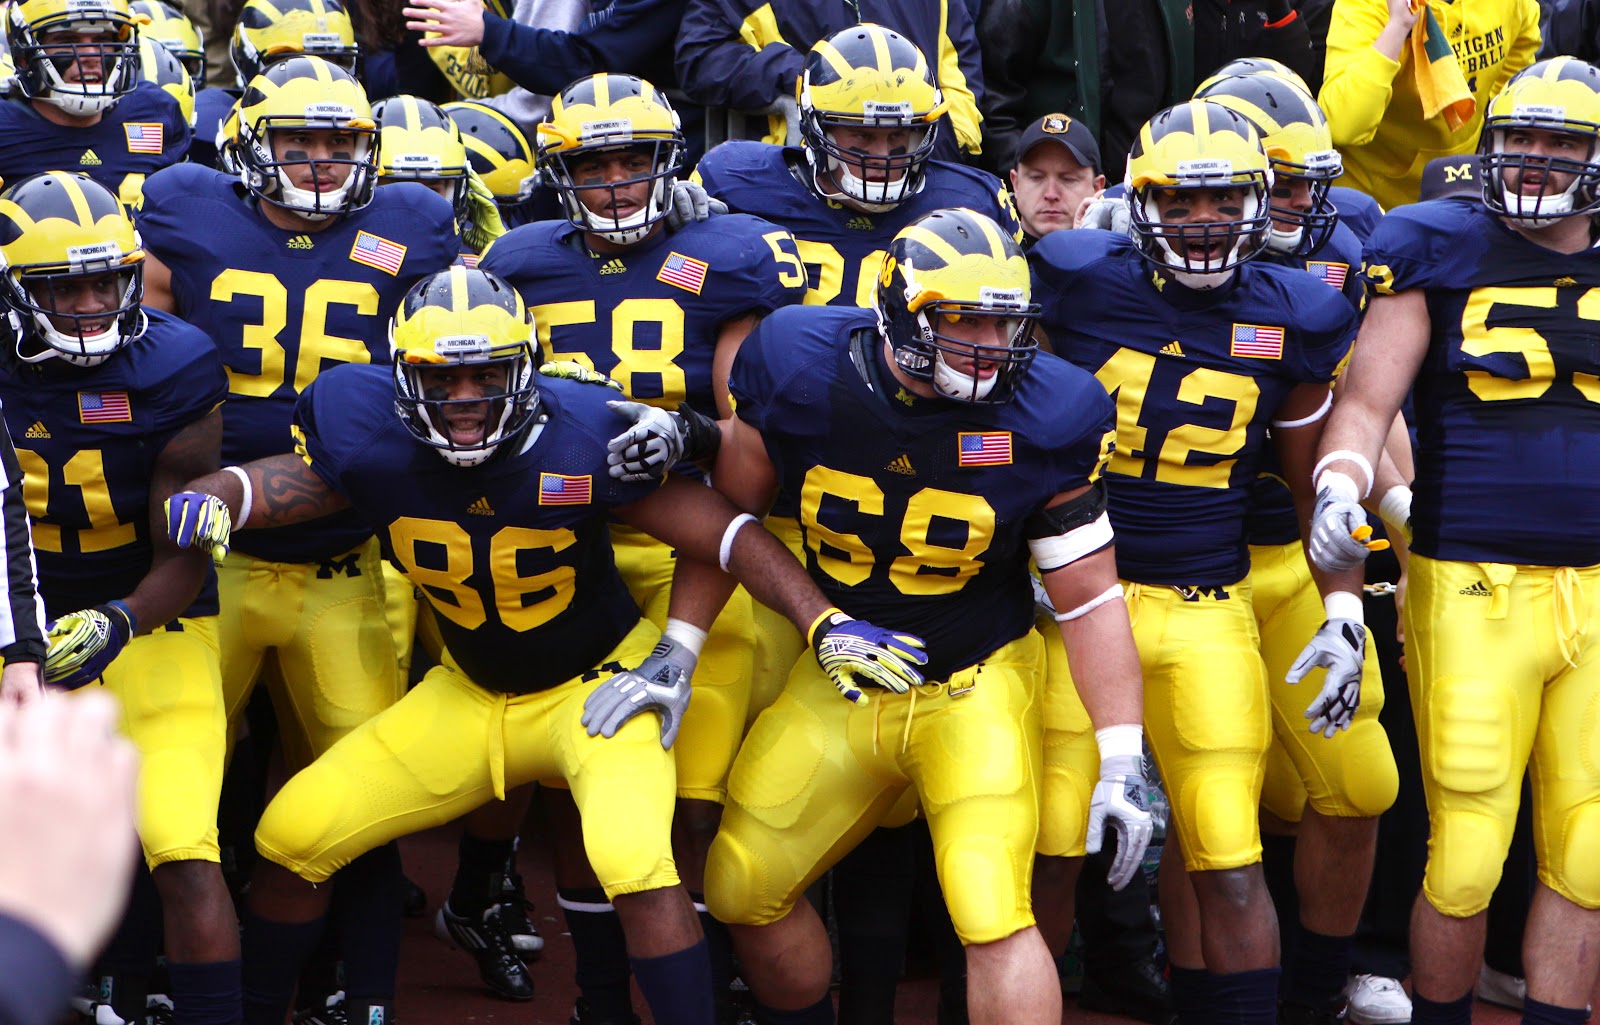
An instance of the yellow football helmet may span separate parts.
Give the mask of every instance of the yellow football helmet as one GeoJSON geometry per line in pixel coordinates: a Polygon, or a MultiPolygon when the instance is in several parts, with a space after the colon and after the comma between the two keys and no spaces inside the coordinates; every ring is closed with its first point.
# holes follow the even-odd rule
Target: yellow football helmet
{"type": "Polygon", "coordinates": [[[478,102],[463,101],[446,104],[441,108],[458,127],[471,166],[494,195],[497,203],[504,207],[519,205],[531,198],[538,179],[533,152],[524,134],[516,123],[494,108],[478,102]]]}
{"type": "Polygon", "coordinates": [[[1562,218],[1600,210],[1600,69],[1576,58],[1562,56],[1536,62],[1512,77],[1488,105],[1479,147],[1485,205],[1495,212],[1532,227],[1546,226],[1562,218]],[[1529,141],[1522,131],[1557,133],[1569,151],[1565,155],[1547,150],[1542,153],[1525,152],[1529,141]],[[1553,175],[1572,179],[1560,192],[1549,192],[1553,175]]]}
{"type": "Polygon", "coordinates": [[[272,62],[298,54],[315,55],[338,65],[355,77],[359,76],[359,50],[351,20],[340,0],[246,0],[235,26],[229,50],[240,88],[244,88],[272,62]]]}
{"type": "Polygon", "coordinates": [[[142,15],[148,20],[140,29],[141,37],[155,40],[175,54],[193,80],[203,83],[205,75],[205,59],[204,36],[188,17],[177,8],[161,0],[131,0],[130,9],[136,15],[142,15]]]}
{"type": "Polygon", "coordinates": [[[377,129],[364,89],[345,69],[313,55],[296,55],[273,63],[252,81],[239,100],[236,132],[230,153],[247,188],[260,199],[309,219],[320,220],[362,208],[371,200],[378,176],[375,153],[377,129]],[[315,160],[278,158],[273,151],[272,133],[293,128],[350,133],[354,139],[349,154],[315,160]],[[305,163],[349,166],[349,171],[342,184],[328,192],[296,188],[284,168],[305,163]]]}
{"type": "Polygon", "coordinates": [[[554,99],[549,120],[536,127],[536,162],[544,183],[557,191],[571,224],[621,245],[633,244],[647,236],[655,223],[664,219],[670,210],[672,190],[682,169],[685,146],[678,115],[656,87],[633,75],[599,74],[571,83],[554,99]],[[635,149],[649,156],[649,170],[623,180],[589,185],[576,181],[572,172],[577,163],[590,155],[620,149],[635,149]],[[616,210],[619,189],[642,183],[650,183],[644,204],[631,213],[606,215],[590,210],[578,192],[608,192],[607,207],[616,210]]]}
{"type": "Polygon", "coordinates": [[[1192,100],[1160,111],[1142,127],[1129,153],[1126,178],[1130,235],[1147,260],[1173,272],[1175,279],[1190,287],[1209,288],[1224,283],[1234,268],[1263,251],[1272,225],[1268,202],[1274,176],[1257,128],[1237,111],[1206,100],[1192,100]],[[1164,221],[1159,201],[1192,190],[1230,190],[1238,192],[1238,214],[1224,213],[1221,219],[1164,221]]]}
{"type": "Polygon", "coordinates": [[[1274,224],[1269,241],[1270,248],[1289,255],[1304,256],[1323,246],[1337,222],[1337,211],[1327,198],[1332,183],[1342,174],[1342,158],[1333,145],[1328,121],[1312,96],[1273,74],[1215,78],[1195,93],[1195,99],[1209,100],[1245,115],[1258,129],[1275,174],[1275,185],[1281,190],[1286,182],[1303,181],[1309,186],[1311,206],[1306,212],[1275,203],[1271,209],[1274,220],[1292,226],[1285,230],[1274,224]]]}
{"type": "Polygon", "coordinates": [[[144,249],[130,217],[113,192],[86,177],[57,171],[24,178],[0,195],[0,295],[20,359],[34,363],[57,358],[78,367],[95,367],[138,338],[145,330],[147,320],[141,309],[144,249]],[[93,313],[66,312],[82,308],[81,294],[102,294],[105,308],[93,313]]]}
{"type": "Polygon", "coordinates": [[[455,123],[435,103],[410,95],[400,95],[384,99],[374,106],[372,112],[379,129],[379,183],[413,181],[444,188],[442,194],[452,202],[458,224],[468,221],[468,161],[466,149],[455,123]]]}
{"type": "Polygon", "coordinates": [[[11,4],[7,17],[7,43],[16,67],[16,84],[25,97],[50,104],[78,118],[105,112],[136,87],[140,76],[136,21],[126,0],[18,0],[11,4]],[[76,81],[72,73],[85,62],[98,65],[99,82],[76,81]],[[49,46],[49,39],[59,32],[94,36],[94,42],[69,42],[49,46]]]}
{"type": "Polygon", "coordinates": [[[419,281],[408,291],[390,325],[389,335],[396,390],[396,409],[412,436],[436,449],[450,463],[463,467],[479,465],[489,459],[501,445],[533,425],[540,402],[534,376],[537,363],[532,319],[518,292],[496,276],[476,268],[454,266],[419,281]],[[507,374],[504,391],[478,399],[462,400],[443,397],[427,386],[427,368],[462,366],[505,365],[507,374]],[[466,443],[455,441],[446,421],[450,407],[482,402],[490,403],[481,439],[466,443]]]}
{"type": "Polygon", "coordinates": [[[1040,308],[1031,302],[1030,271],[1018,243],[990,218],[967,208],[935,210],[906,226],[891,240],[874,298],[881,333],[891,347],[896,365],[909,377],[930,383],[941,396],[969,403],[997,403],[1007,401],[1038,350],[1031,333],[1040,308]],[[969,318],[995,322],[992,336],[1005,344],[983,344],[950,335],[951,326],[969,318]],[[951,366],[946,357],[976,360],[968,373],[951,366]]]}
{"type": "Polygon", "coordinates": [[[812,168],[812,187],[826,200],[844,199],[872,213],[891,209],[917,192],[937,137],[938,120],[948,107],[924,55],[914,44],[896,32],[874,24],[860,24],[819,41],[807,55],[797,86],[802,147],[812,168]],[[908,133],[907,144],[881,156],[840,145],[832,134],[839,129],[905,129],[908,133]],[[829,191],[825,178],[836,184],[839,192],[829,191]]]}
{"type": "Polygon", "coordinates": [[[1308,95],[1314,95],[1303,77],[1287,65],[1272,58],[1260,57],[1245,57],[1232,60],[1219,67],[1198,86],[1196,96],[1220,79],[1232,77],[1248,77],[1258,75],[1267,75],[1287,81],[1308,95]]]}
{"type": "Polygon", "coordinates": [[[188,124],[193,128],[196,120],[195,102],[196,88],[193,80],[177,55],[155,40],[141,35],[139,43],[141,74],[142,78],[159,86],[176,100],[188,124]]]}

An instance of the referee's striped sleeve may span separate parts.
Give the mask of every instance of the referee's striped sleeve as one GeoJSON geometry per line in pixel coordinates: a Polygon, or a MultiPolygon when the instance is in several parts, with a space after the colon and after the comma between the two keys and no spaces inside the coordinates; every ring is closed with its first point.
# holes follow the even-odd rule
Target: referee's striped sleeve
{"type": "Polygon", "coordinates": [[[47,650],[43,601],[38,594],[37,574],[23,489],[24,476],[4,421],[0,419],[0,518],[3,522],[4,542],[0,549],[0,577],[6,584],[6,601],[0,605],[0,656],[7,661],[42,661],[47,650]]]}

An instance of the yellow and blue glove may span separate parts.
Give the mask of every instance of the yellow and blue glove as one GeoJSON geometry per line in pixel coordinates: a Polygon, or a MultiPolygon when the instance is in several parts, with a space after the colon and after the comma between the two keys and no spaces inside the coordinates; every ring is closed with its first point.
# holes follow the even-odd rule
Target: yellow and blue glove
{"type": "Polygon", "coordinates": [[[465,184],[467,190],[468,222],[463,228],[462,238],[474,252],[481,253],[494,241],[505,234],[507,230],[493,193],[480,177],[475,169],[469,168],[465,184]]]}
{"type": "Polygon", "coordinates": [[[43,665],[44,682],[72,690],[88,684],[100,677],[137,631],[136,620],[126,604],[119,599],[101,605],[71,613],[47,625],[48,650],[43,665]]]}
{"type": "Polygon", "coordinates": [[[216,496],[197,492],[177,492],[165,501],[164,506],[167,517],[168,535],[179,548],[196,547],[208,552],[219,565],[228,553],[232,526],[229,510],[225,502],[216,496]]]}
{"type": "Polygon", "coordinates": [[[926,665],[925,642],[917,636],[888,630],[850,617],[837,609],[830,609],[817,619],[810,630],[812,647],[818,661],[842,695],[854,703],[865,705],[868,701],[862,687],[876,687],[896,693],[906,693],[910,686],[922,684],[923,677],[916,667],[926,665]]]}

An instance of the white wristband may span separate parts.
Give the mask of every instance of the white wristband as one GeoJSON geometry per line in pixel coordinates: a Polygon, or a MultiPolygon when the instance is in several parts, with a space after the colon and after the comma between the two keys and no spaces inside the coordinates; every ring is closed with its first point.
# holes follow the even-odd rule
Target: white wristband
{"type": "Polygon", "coordinates": [[[1319,493],[1326,489],[1331,491],[1337,496],[1352,502],[1359,502],[1361,497],[1359,488],[1355,481],[1348,475],[1338,471],[1324,470],[1315,480],[1314,489],[1319,493]]]}
{"type": "Polygon", "coordinates": [[[1365,483],[1358,491],[1357,500],[1366,498],[1371,492],[1375,478],[1373,469],[1369,460],[1360,453],[1348,450],[1336,450],[1324,456],[1316,465],[1312,474],[1313,480],[1320,480],[1325,469],[1334,462],[1345,460],[1357,466],[1365,475],[1365,483]]]}
{"type": "Polygon", "coordinates": [[[662,637],[681,646],[697,659],[708,636],[708,631],[699,628],[685,621],[673,618],[668,618],[662,637]]]}
{"type": "Polygon", "coordinates": [[[719,564],[724,573],[728,571],[731,558],[733,542],[736,535],[746,524],[757,523],[756,517],[747,513],[742,513],[729,522],[722,536],[719,549],[719,564]]]}
{"type": "Polygon", "coordinates": [[[1143,736],[1142,727],[1138,724],[1119,724],[1095,730],[1095,737],[1102,763],[1111,758],[1121,756],[1143,757],[1143,736]]]}
{"type": "Polygon", "coordinates": [[[1081,605],[1066,612],[1055,614],[1054,619],[1059,622],[1067,622],[1075,620],[1084,616],[1101,606],[1124,597],[1124,588],[1118,583],[1081,605]]]}
{"type": "Polygon", "coordinates": [[[1404,532],[1411,513],[1412,491],[1407,485],[1395,485],[1386,491],[1380,502],[1379,515],[1394,531],[1404,532]]]}
{"type": "Polygon", "coordinates": [[[1351,620],[1358,623],[1364,623],[1364,605],[1360,595],[1346,591],[1332,591],[1323,600],[1326,619],[1331,620],[1338,619],[1351,620]]]}
{"type": "Polygon", "coordinates": [[[253,505],[253,488],[248,473],[241,466],[231,465],[222,468],[224,472],[229,472],[236,476],[242,485],[243,491],[239,515],[234,526],[241,527],[248,521],[253,505]]]}

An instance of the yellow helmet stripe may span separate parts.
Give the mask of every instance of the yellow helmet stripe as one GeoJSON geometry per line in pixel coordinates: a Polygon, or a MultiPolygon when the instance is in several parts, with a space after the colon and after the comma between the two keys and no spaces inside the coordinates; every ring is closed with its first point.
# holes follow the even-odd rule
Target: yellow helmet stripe
{"type": "Polygon", "coordinates": [[[963,254],[936,233],[920,225],[912,224],[903,233],[906,240],[913,240],[936,254],[948,265],[958,262],[963,254]]]}
{"type": "Polygon", "coordinates": [[[889,41],[884,31],[876,26],[867,26],[866,33],[873,49],[875,66],[889,72],[893,67],[889,51],[889,41]]]}
{"type": "Polygon", "coordinates": [[[79,183],[74,176],[59,172],[50,172],[62,183],[65,193],[70,199],[78,224],[93,224],[95,220],[87,197],[84,193],[79,183]]]}
{"type": "Polygon", "coordinates": [[[1000,231],[997,224],[990,218],[981,216],[972,218],[979,226],[989,244],[989,255],[998,261],[1004,261],[1007,257],[1007,238],[1000,231]]]}
{"type": "Polygon", "coordinates": [[[825,40],[818,43],[814,51],[824,59],[840,78],[846,77],[851,69],[851,65],[830,42],[825,40]]]}

